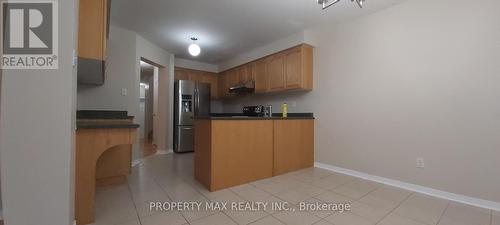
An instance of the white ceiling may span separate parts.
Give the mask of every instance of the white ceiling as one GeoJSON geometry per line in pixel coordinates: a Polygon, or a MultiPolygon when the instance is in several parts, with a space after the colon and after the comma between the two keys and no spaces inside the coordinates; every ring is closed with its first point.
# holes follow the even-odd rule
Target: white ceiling
{"type": "Polygon", "coordinates": [[[406,0],[367,0],[362,10],[349,0],[344,0],[324,11],[320,7],[315,0],[180,0],[114,0],[112,3],[111,24],[133,30],[168,51],[173,53],[178,57],[203,62],[217,64],[249,50],[296,33],[306,28],[327,23],[337,23],[341,21],[353,19],[400,3],[406,0]],[[192,57],[188,55],[187,50],[191,36],[198,37],[202,52],[199,57],[192,57]]]}

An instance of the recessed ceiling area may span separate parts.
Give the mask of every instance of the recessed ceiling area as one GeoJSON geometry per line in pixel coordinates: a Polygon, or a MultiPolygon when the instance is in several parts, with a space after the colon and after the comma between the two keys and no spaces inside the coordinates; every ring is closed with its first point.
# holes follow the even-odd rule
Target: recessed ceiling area
{"type": "Polygon", "coordinates": [[[120,0],[112,1],[111,24],[117,26],[135,31],[145,38],[181,58],[189,59],[201,62],[216,64],[226,61],[237,55],[301,31],[306,28],[353,19],[400,3],[406,0],[367,0],[362,10],[349,0],[344,0],[323,11],[316,0],[295,0],[279,1],[259,0],[245,1],[223,0],[120,0]],[[187,50],[188,45],[192,43],[190,37],[197,37],[202,53],[196,57],[190,56],[187,50]]]}

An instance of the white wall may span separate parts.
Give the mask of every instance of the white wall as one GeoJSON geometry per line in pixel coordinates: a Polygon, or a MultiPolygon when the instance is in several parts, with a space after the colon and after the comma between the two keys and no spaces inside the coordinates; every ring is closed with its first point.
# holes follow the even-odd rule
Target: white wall
{"type": "Polygon", "coordinates": [[[153,130],[153,110],[154,98],[153,100],[154,92],[154,69],[153,72],[145,81],[149,88],[145,90],[145,99],[144,106],[145,110],[144,113],[145,117],[144,128],[144,138],[147,139],[149,131],[153,130]]]}
{"type": "Polygon", "coordinates": [[[129,115],[138,115],[139,83],[140,77],[138,77],[136,69],[136,38],[136,33],[131,31],[111,26],[110,29],[110,34],[108,42],[108,52],[105,84],[101,86],[90,86],[78,85],[78,109],[83,110],[124,110],[129,112],[129,115]],[[122,88],[127,89],[127,96],[122,95],[122,88]]]}
{"type": "Polygon", "coordinates": [[[0,148],[3,212],[6,225],[69,225],[73,223],[74,195],[74,142],[76,99],[76,67],[72,67],[73,53],[76,42],[77,1],[72,0],[58,1],[59,9],[59,70],[4,70],[1,85],[1,104],[2,114],[0,118],[0,148]]]}
{"type": "Polygon", "coordinates": [[[218,65],[211,64],[207,63],[199,62],[191,60],[179,58],[175,58],[175,59],[174,63],[176,67],[188,68],[189,69],[205,71],[209,72],[218,73],[219,71],[218,65]]]}
{"type": "MultiPolygon", "coordinates": [[[[274,104],[276,108],[282,100],[296,101],[297,106],[289,108],[291,112],[312,111],[316,117],[315,139],[316,161],[371,174],[492,201],[500,202],[500,181],[498,177],[500,153],[500,104],[500,28],[500,2],[495,0],[484,0],[480,2],[460,0],[421,0],[408,2],[335,27],[327,25],[306,31],[306,39],[314,40],[314,91],[309,93],[297,93],[254,96],[240,100],[253,104],[257,103],[274,104]],[[416,169],[416,157],[425,157],[426,169],[416,169]]],[[[240,104],[233,100],[225,102],[224,111],[238,111],[240,104]]]]}
{"type": "Polygon", "coordinates": [[[173,126],[170,118],[172,117],[173,110],[172,106],[174,75],[173,71],[174,67],[173,63],[174,59],[174,55],[169,53],[140,36],[136,34],[136,72],[140,75],[140,62],[141,58],[145,58],[160,67],[158,78],[158,112],[156,116],[156,121],[159,125],[155,130],[156,144],[159,150],[165,150],[172,149],[172,144],[171,140],[173,136],[173,126]]]}
{"type": "MultiPolygon", "coordinates": [[[[171,57],[173,61],[173,55],[167,52],[138,35],[135,32],[114,26],[111,26],[108,44],[108,52],[106,78],[104,85],[100,86],[78,86],[78,109],[103,110],[127,110],[131,116],[139,116],[139,103],[140,63],[141,57],[145,58],[164,68],[165,72],[160,76],[160,97],[164,100],[159,102],[158,121],[163,124],[157,134],[159,138],[158,145],[159,149],[168,149],[168,140],[171,135],[169,121],[165,118],[168,118],[172,112],[169,108],[170,94],[170,90],[173,90],[173,73],[167,72],[173,65],[171,57]],[[127,89],[127,95],[123,97],[122,92],[123,88],[127,89]]],[[[137,153],[138,149],[137,143],[134,147],[134,152],[137,153]]]]}
{"type": "Polygon", "coordinates": [[[139,125],[140,123],[139,132],[139,138],[144,138],[146,122],[145,123],[146,100],[145,102],[146,94],[146,89],[144,85],[140,85],[140,97],[141,101],[139,103],[139,115],[136,121],[139,125]]]}
{"type": "MultiPolygon", "coordinates": [[[[0,70],[0,119],[2,115],[1,92],[2,94],[2,70],[0,70]]],[[[0,218],[3,218],[3,210],[2,201],[1,180],[1,175],[0,178],[0,218]]],[[[0,155],[0,175],[1,173],[1,153],[0,155]]],[[[1,126],[1,118],[0,120],[0,128],[1,126]]],[[[0,56],[2,55],[0,52],[0,56]]],[[[1,47],[1,43],[0,45],[1,47]]]]}

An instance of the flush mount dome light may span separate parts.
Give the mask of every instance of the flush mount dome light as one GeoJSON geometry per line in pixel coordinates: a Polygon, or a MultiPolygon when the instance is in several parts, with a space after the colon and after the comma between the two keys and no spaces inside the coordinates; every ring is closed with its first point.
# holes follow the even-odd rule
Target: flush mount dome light
{"type": "MultiPolygon", "coordinates": [[[[318,4],[322,5],[322,8],[325,9],[333,5],[334,4],[339,2],[341,0],[317,0],[318,4]]],[[[351,0],[351,2],[356,2],[361,9],[365,0],[351,0]]]]}
{"type": "Polygon", "coordinates": [[[201,50],[200,46],[195,43],[193,43],[199,39],[193,37],[190,39],[194,42],[191,44],[189,45],[188,50],[189,54],[193,56],[198,56],[201,52],[201,50]]]}

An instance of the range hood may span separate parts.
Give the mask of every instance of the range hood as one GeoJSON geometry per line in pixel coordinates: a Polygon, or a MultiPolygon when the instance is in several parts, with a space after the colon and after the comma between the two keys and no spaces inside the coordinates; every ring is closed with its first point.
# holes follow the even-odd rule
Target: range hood
{"type": "Polygon", "coordinates": [[[243,83],[233,86],[229,88],[229,93],[241,94],[250,93],[254,93],[255,89],[255,82],[253,81],[248,81],[250,82],[243,83]]]}

